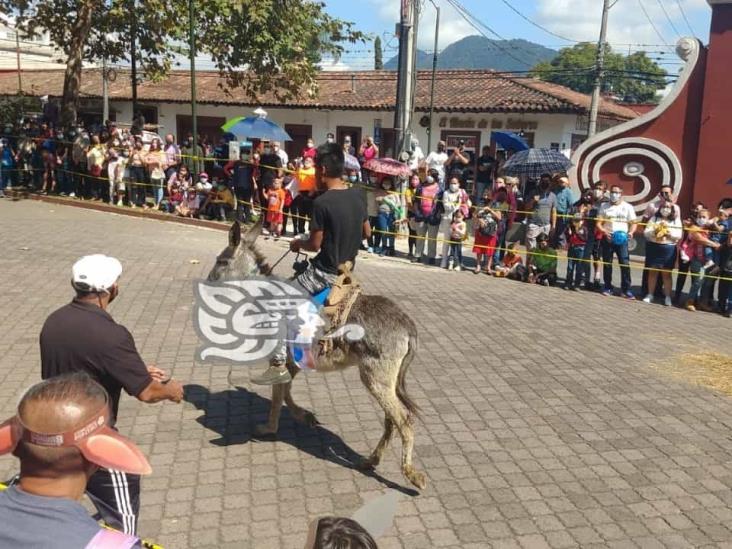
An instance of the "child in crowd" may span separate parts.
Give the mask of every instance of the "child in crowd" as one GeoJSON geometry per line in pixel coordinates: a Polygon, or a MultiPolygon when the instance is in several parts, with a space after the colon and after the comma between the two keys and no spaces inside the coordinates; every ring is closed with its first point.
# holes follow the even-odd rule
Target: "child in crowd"
{"type": "Polygon", "coordinates": [[[374,237],[374,252],[382,255],[395,256],[395,241],[394,237],[395,227],[395,222],[401,219],[401,207],[399,195],[393,192],[392,193],[393,181],[390,177],[385,177],[381,183],[381,189],[376,190],[374,199],[377,205],[378,211],[376,222],[376,227],[377,231],[374,237]]]}
{"type": "MultiPolygon", "coordinates": [[[[721,245],[727,238],[726,223],[729,217],[724,209],[720,209],[716,218],[711,219],[708,227],[710,230],[710,240],[716,242],[721,245]]],[[[705,249],[705,258],[709,259],[710,257],[713,264],[719,266],[720,264],[720,249],[705,249]]],[[[707,268],[711,267],[708,260],[704,267],[707,268]]]]}
{"type": "Polygon", "coordinates": [[[537,238],[537,242],[538,246],[530,256],[529,265],[528,282],[547,286],[554,285],[557,279],[557,267],[558,259],[556,250],[549,247],[549,237],[545,234],[540,234],[537,238]]]}
{"type": "Polygon", "coordinates": [[[589,232],[585,218],[590,209],[590,204],[583,201],[577,208],[577,210],[565,230],[566,240],[568,244],[567,265],[567,271],[563,288],[567,290],[575,291],[579,289],[582,279],[584,268],[582,261],[588,240],[589,232]]]}
{"type": "Polygon", "coordinates": [[[464,214],[462,210],[458,209],[453,213],[452,220],[450,227],[450,239],[447,270],[461,271],[462,267],[462,243],[465,239],[467,235],[467,226],[464,220],[464,214]]]}
{"type": "Polygon", "coordinates": [[[201,198],[198,194],[197,190],[198,185],[195,187],[191,187],[184,192],[184,199],[176,208],[176,214],[182,217],[194,218],[198,217],[198,213],[200,208],[200,200],[201,198]]]}
{"type": "Polygon", "coordinates": [[[499,234],[499,224],[502,219],[502,213],[492,207],[491,196],[490,191],[486,191],[482,197],[482,202],[487,205],[483,207],[476,213],[476,218],[473,253],[476,255],[476,265],[474,273],[479,274],[485,261],[485,270],[486,274],[493,274],[493,263],[495,251],[498,242],[499,234]]]}
{"type": "Polygon", "coordinates": [[[525,278],[526,270],[521,256],[518,252],[518,243],[515,242],[509,245],[506,253],[501,264],[495,267],[495,276],[500,277],[506,277],[513,280],[522,280],[525,278]]]}
{"type": "Polygon", "coordinates": [[[267,205],[267,210],[266,219],[269,225],[269,232],[273,235],[274,240],[278,240],[282,233],[283,229],[283,221],[284,215],[283,211],[286,197],[286,194],[282,187],[283,181],[280,176],[274,180],[272,188],[266,191],[267,205]]]}
{"type": "Polygon", "coordinates": [[[177,182],[172,184],[169,194],[168,199],[168,205],[167,207],[168,213],[176,213],[184,198],[184,194],[182,188],[177,182]]]}
{"type": "Polygon", "coordinates": [[[709,223],[710,219],[708,209],[699,209],[696,216],[695,227],[689,228],[689,244],[686,249],[690,260],[690,265],[689,269],[692,275],[692,281],[686,307],[690,311],[696,311],[697,306],[701,305],[702,310],[707,310],[706,306],[697,301],[704,277],[709,274],[709,270],[714,266],[713,254],[715,249],[719,248],[720,244],[710,239],[709,223]]]}

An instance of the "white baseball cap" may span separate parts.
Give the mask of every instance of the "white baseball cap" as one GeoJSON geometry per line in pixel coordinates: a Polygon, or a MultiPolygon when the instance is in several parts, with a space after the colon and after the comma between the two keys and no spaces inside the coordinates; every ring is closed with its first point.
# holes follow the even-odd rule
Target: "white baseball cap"
{"type": "Polygon", "coordinates": [[[95,254],[82,257],[72,266],[72,286],[77,290],[89,292],[106,292],[115,284],[122,272],[122,265],[116,258],[100,254],[95,254]]]}

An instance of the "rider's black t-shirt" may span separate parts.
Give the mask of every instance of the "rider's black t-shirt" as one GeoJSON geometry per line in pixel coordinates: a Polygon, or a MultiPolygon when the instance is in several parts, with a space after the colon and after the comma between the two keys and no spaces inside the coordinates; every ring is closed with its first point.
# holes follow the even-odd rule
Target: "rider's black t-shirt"
{"type": "Polygon", "coordinates": [[[322,230],[324,234],[320,252],[313,260],[314,267],[330,273],[337,273],[338,266],[346,261],[354,261],[363,239],[363,224],[368,219],[365,201],[360,190],[355,188],[349,188],[340,190],[330,190],[314,200],[310,226],[310,230],[322,230]]]}

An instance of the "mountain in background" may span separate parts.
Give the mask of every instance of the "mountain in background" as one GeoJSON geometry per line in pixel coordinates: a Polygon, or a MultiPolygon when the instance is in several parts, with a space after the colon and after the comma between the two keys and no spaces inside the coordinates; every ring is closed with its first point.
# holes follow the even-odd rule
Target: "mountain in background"
{"type": "MultiPolygon", "coordinates": [[[[524,71],[529,70],[539,63],[552,60],[559,52],[522,39],[502,40],[494,40],[479,36],[468,36],[446,47],[438,56],[438,69],[493,69],[499,71],[524,71]]],[[[417,55],[417,68],[423,70],[432,69],[433,54],[418,50],[417,55]]],[[[384,64],[384,70],[397,70],[399,56],[395,56],[384,64]]]]}

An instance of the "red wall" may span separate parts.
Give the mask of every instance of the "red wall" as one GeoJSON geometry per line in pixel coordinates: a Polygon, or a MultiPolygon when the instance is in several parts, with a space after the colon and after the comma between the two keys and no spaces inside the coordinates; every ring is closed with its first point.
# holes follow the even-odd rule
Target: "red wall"
{"type": "Polygon", "coordinates": [[[702,201],[709,207],[716,207],[719,200],[725,197],[732,197],[732,184],[728,184],[732,179],[732,3],[714,5],[705,79],[698,153],[693,197],[694,201],[702,201]]]}

